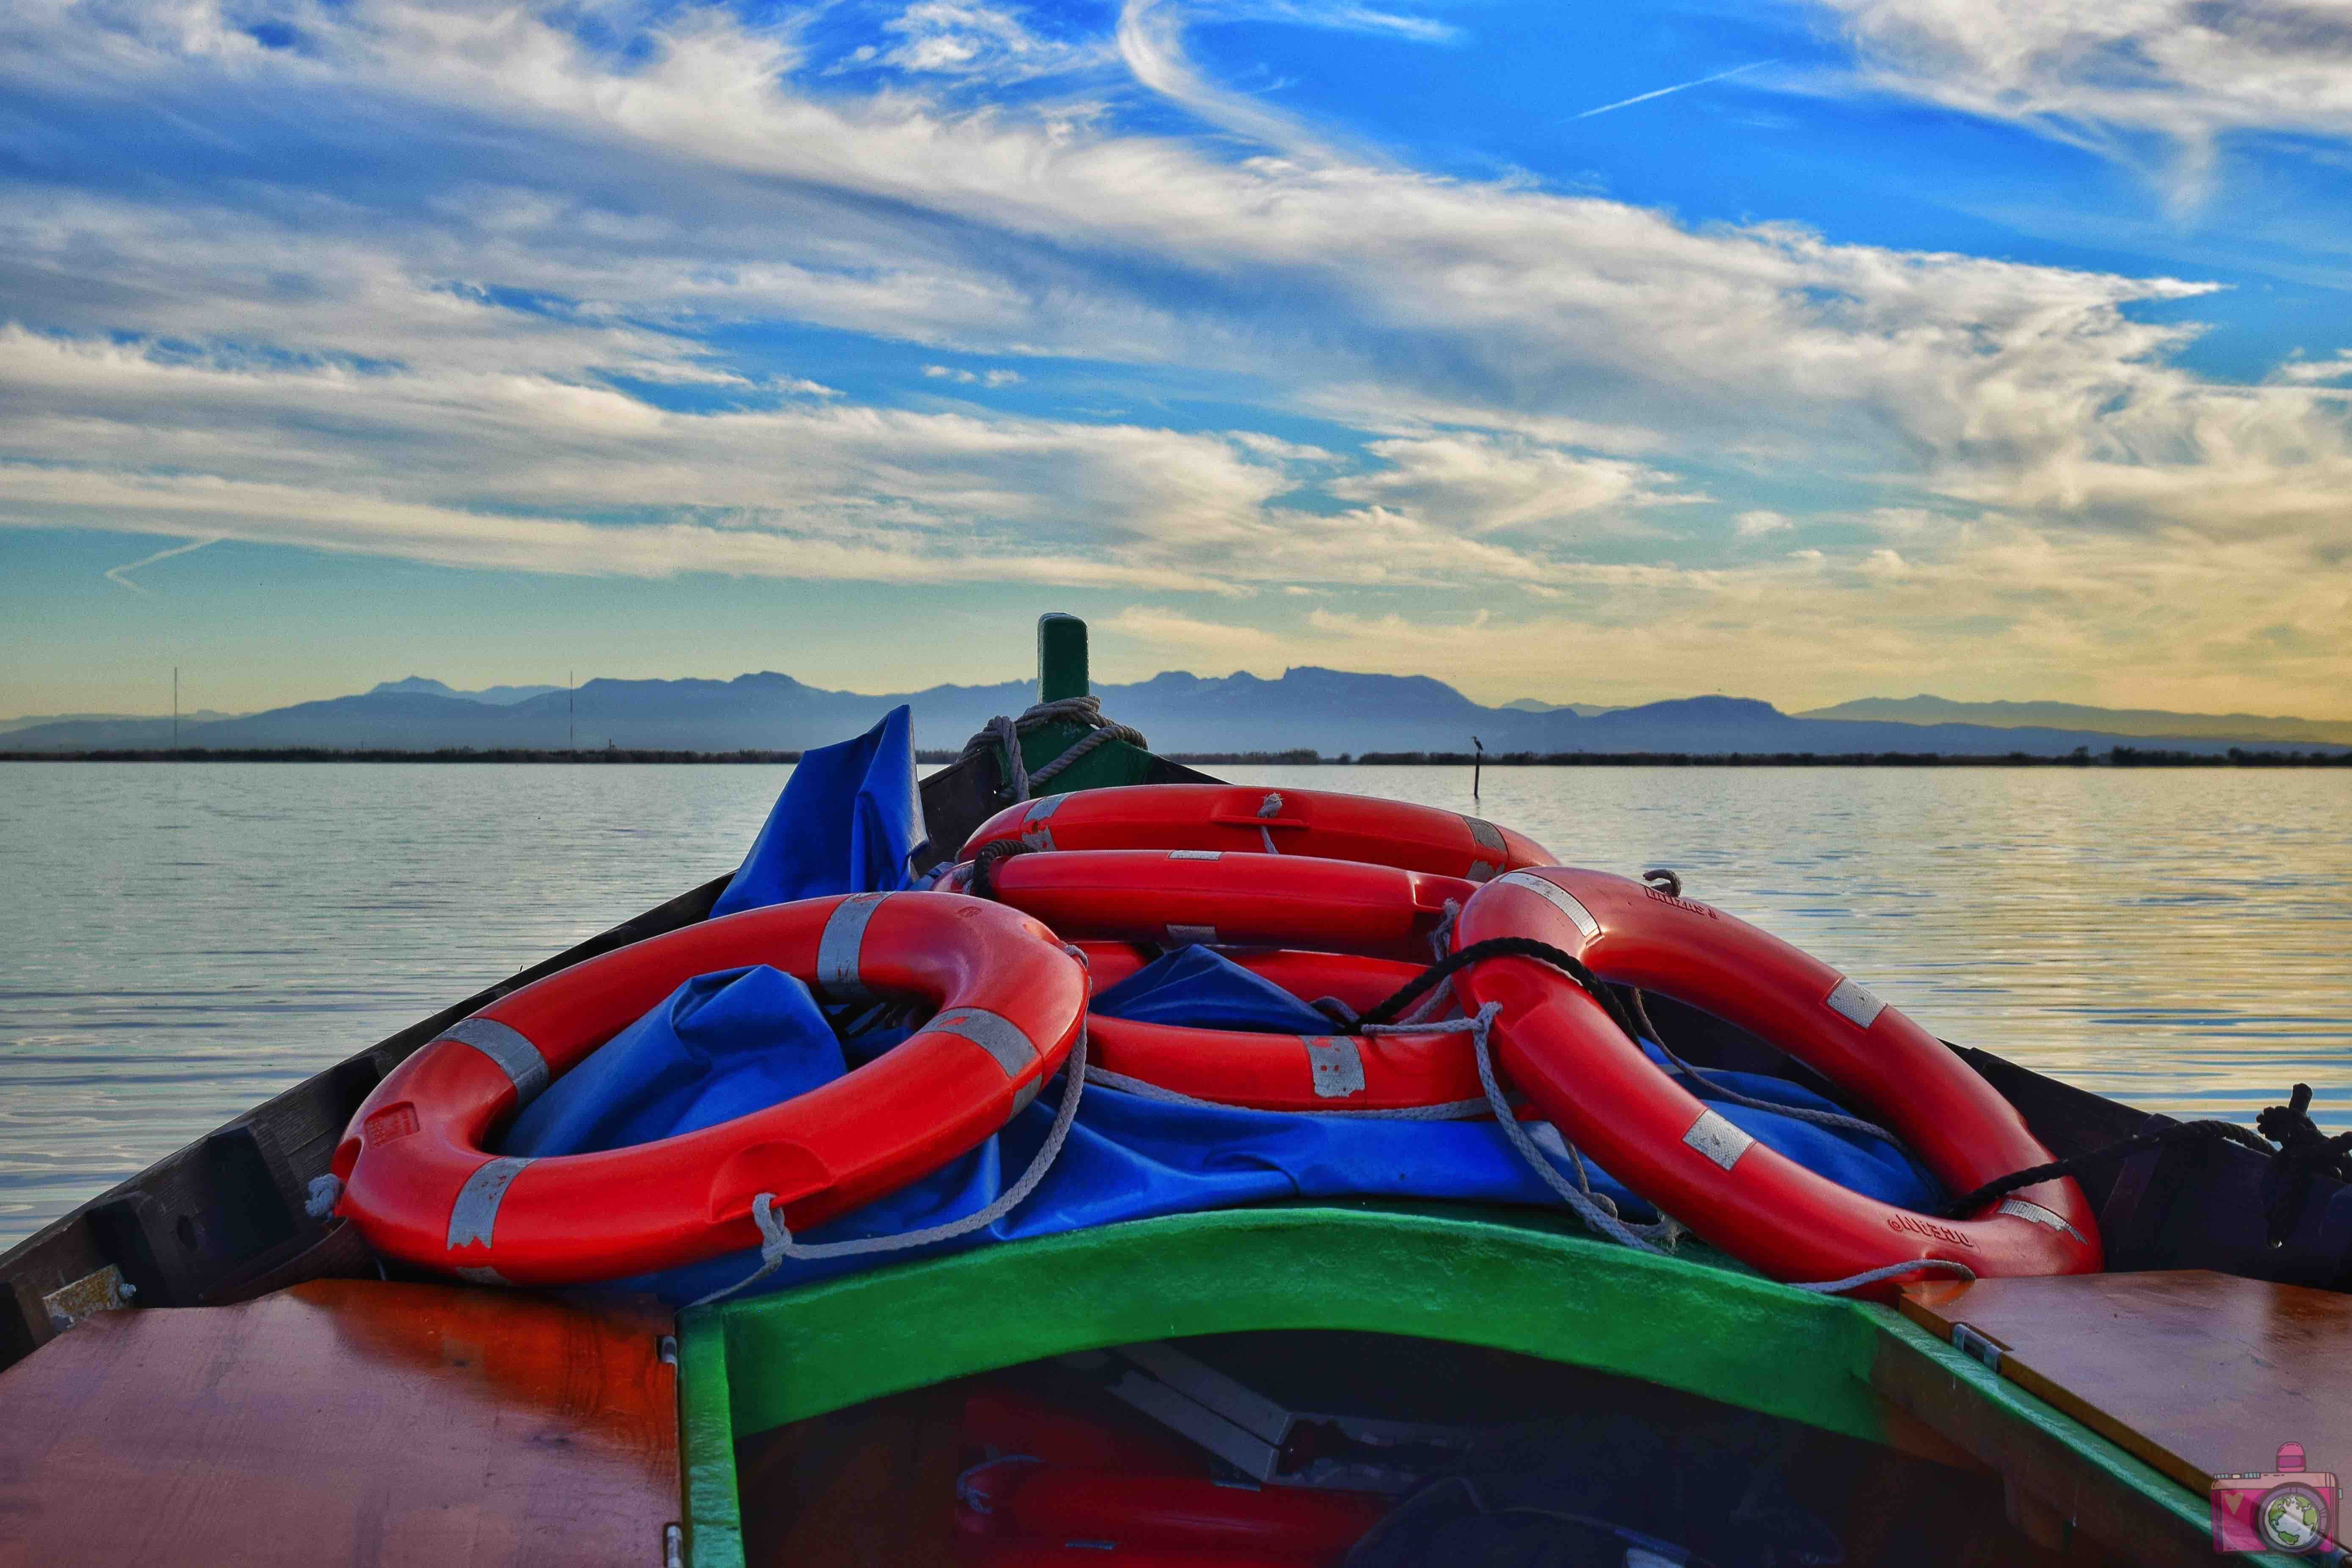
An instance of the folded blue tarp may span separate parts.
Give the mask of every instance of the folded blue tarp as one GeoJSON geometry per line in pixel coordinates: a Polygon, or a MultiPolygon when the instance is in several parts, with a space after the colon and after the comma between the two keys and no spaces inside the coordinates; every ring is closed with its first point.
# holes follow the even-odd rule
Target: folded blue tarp
{"type": "MultiPolygon", "coordinates": [[[[1155,1215],[1297,1197],[1398,1196],[1551,1205],[1559,1201],[1490,1121],[1402,1121],[1258,1111],[1171,1103],[1091,1084],[1055,1166],[1022,1205],[982,1230],[918,1251],[786,1263],[756,1289],[769,1291],[910,1257],[1155,1215]]],[[[903,1030],[842,1040],[800,981],[761,965],[694,979],[556,1083],[520,1117],[502,1144],[505,1153],[543,1155],[610,1149],[693,1130],[769,1106],[839,1076],[902,1037],[903,1030]]],[[[921,829],[919,814],[885,811],[913,770],[901,709],[860,742],[809,755],[825,773],[805,787],[796,773],[728,897],[779,887],[785,898],[899,887],[921,829]]],[[[1330,1033],[1331,1020],[1211,950],[1192,947],[1169,953],[1095,999],[1098,1013],[1152,1021],[1293,1034],[1330,1033]]],[[[795,1238],[810,1244],[898,1234],[953,1221],[986,1206],[1030,1164],[1068,1087],[1065,1074],[983,1145],[909,1187],[795,1238]]],[[[1889,1144],[1725,1101],[1715,1108],[1769,1147],[1852,1188],[1906,1207],[1927,1207],[1939,1196],[1934,1179],[1889,1144]]],[[[758,1253],[748,1251],[628,1284],[684,1301],[735,1283],[757,1268],[758,1253]]],[[[1759,1074],[1710,1075],[1741,1095],[1787,1105],[1836,1109],[1799,1084],[1759,1074]]],[[[1650,1213],[1632,1194],[1595,1169],[1592,1184],[1634,1218],[1650,1213]]],[[[1563,1149],[1549,1127],[1528,1126],[1557,1156],[1563,1149]]]]}
{"type": "Polygon", "coordinates": [[[910,708],[903,704],[890,710],[876,727],[856,739],[803,753],[747,857],[711,910],[714,917],[786,901],[844,892],[890,889],[907,886],[910,858],[927,842],[911,737],[910,708]]]}

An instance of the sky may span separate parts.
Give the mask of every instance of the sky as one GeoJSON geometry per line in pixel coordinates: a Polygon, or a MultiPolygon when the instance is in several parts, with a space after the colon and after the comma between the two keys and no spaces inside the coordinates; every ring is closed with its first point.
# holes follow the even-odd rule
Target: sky
{"type": "Polygon", "coordinates": [[[1087,616],[1099,680],[1313,665],[1437,676],[1478,699],[1624,703],[1719,690],[1796,708],[1909,692],[2352,718],[2352,7],[2343,0],[1816,0],[1593,5],[1513,0],[431,4],[409,0],[17,0],[0,9],[0,713],[165,710],[175,665],[186,706],[247,711],[422,673],[458,685],[772,670],[866,692],[1030,674],[1039,611],[1087,616]]]}

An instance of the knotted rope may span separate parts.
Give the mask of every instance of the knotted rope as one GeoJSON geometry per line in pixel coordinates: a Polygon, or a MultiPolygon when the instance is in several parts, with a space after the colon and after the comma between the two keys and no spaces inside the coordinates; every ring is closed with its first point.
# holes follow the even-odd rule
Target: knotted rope
{"type": "Polygon", "coordinates": [[[1139,730],[1103,717],[1099,699],[1090,694],[1034,704],[1016,718],[998,715],[967,742],[959,760],[967,760],[1000,748],[1005,760],[1004,783],[1013,803],[1029,800],[1034,789],[1104,743],[1116,739],[1141,750],[1149,750],[1149,742],[1139,730]],[[1078,723],[1093,731],[1032,773],[1025,766],[1019,738],[1023,734],[1052,723],[1078,723]]]}

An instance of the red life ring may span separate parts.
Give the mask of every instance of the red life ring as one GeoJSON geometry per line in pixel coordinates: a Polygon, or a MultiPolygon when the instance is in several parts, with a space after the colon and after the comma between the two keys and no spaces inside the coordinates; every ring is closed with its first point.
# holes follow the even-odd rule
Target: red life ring
{"type": "MultiPolygon", "coordinates": [[[[1310,1003],[1331,996],[1359,1014],[1381,1004],[1422,973],[1424,964],[1353,954],[1267,947],[1230,947],[1220,950],[1223,957],[1297,997],[1310,1003]]],[[[1075,943],[1086,955],[1097,996],[1134,974],[1160,954],[1158,946],[1084,939],[1075,943]]]]}
{"type": "MultiPolygon", "coordinates": [[[[1450,901],[1458,908],[1474,889],[1467,881],[1363,863],[1195,850],[1084,850],[1017,856],[997,862],[991,879],[998,897],[1084,942],[1108,960],[1097,988],[1134,972],[1133,950],[1110,944],[1137,942],[1311,949],[1231,955],[1305,999],[1336,994],[1356,1006],[1381,1001],[1420,971],[1412,964],[1369,954],[1426,956],[1450,901]]],[[[1393,1110],[1480,1098],[1474,1058],[1461,1036],[1358,1038],[1195,1028],[1096,1016],[1089,1020],[1091,1067],[1213,1103],[1272,1110],[1393,1110]]]]}
{"type": "Polygon", "coordinates": [[[746,911],[664,934],[585,962],[516,991],[446,1030],[390,1073],[352,1117],[332,1163],[346,1187],[337,1207],[383,1254],[475,1279],[520,1284],[575,1284],[666,1269],[760,1243],[751,1200],[767,1191],[793,1229],[803,1229],[898,1189],[982,1142],[1024,1106],[1059,1068],[1078,1035],[1089,991],[1086,971],[1038,921],[993,902],[955,895],[898,893],[824,898],[746,911]],[[482,1144],[492,1128],[689,977],[763,962],[838,996],[883,993],[932,999],[940,1009],[921,1030],[876,1060],[784,1103],[696,1131],[614,1151],[540,1158],[491,1156],[482,1144]]]}
{"type": "MultiPolygon", "coordinates": [[[[1371,1037],[1312,1036],[1186,1026],[1113,1017],[1096,1011],[1089,1016],[1089,1068],[1133,1079],[1201,1100],[1234,1107],[1286,1112],[1409,1109],[1483,1098],[1470,1046],[1461,1035],[1371,1037]]],[[[1223,956],[1306,1002],[1332,996],[1358,1013],[1377,1005],[1422,972],[1420,965],[1349,954],[1272,949],[1230,951],[1223,956]]],[[[1128,943],[1082,942],[1098,994],[1149,963],[1145,954],[1128,943]]]]}
{"type": "MultiPolygon", "coordinates": [[[[1456,977],[1466,1006],[1500,1003],[1491,1042],[1497,1062],[1546,1115],[1612,1174],[1719,1248],[1783,1281],[1843,1279],[1911,1259],[1951,1258],[1981,1277],[2096,1272],[2103,1261],[2092,1207],[2071,1178],[2031,1186],[1966,1219],[1938,1219],[1905,1211],[1837,1185],[1758,1142],[1686,1092],[1628,1039],[1594,999],[1556,969],[1530,959],[1501,956],[1475,963],[1456,977]]],[[[1749,1031],[1829,1077],[1904,1141],[1951,1191],[1962,1192],[2053,1158],[2001,1097],[1923,1028],[1829,966],[1757,928],[1696,901],[1606,873],[1553,868],[1512,873],[1480,889],[1456,922],[1455,949],[1500,935],[1535,938],[1578,956],[1603,980],[1662,993],[1749,1031]]],[[[1900,1279],[1873,1288],[1891,1297],[1900,1279]]]]}
{"type": "Polygon", "coordinates": [[[1288,946],[1407,960],[1428,960],[1447,904],[1466,901],[1475,886],[1464,879],[1377,864],[1178,848],[1105,850],[1017,855],[998,862],[990,876],[997,898],[1041,920],[1066,938],[1150,942],[1170,945],[1288,946]]]}
{"type": "Polygon", "coordinates": [[[1444,809],[1335,792],[1209,784],[1161,784],[1113,787],[1042,797],[1003,809],[970,836],[958,858],[970,859],[988,843],[1009,839],[1045,850],[1176,849],[1277,853],[1390,866],[1480,882],[1517,867],[1552,864],[1555,858],[1540,845],[1516,831],[1444,809]]]}
{"type": "Polygon", "coordinates": [[[1097,1415],[1085,1415],[1013,1384],[992,1383],[981,1384],[965,1398],[960,1430],[964,1447],[1019,1458],[1009,1462],[1144,1474],[1206,1476],[1210,1471],[1202,1451],[1182,1442],[1167,1428],[1120,1408],[1097,1415]]]}

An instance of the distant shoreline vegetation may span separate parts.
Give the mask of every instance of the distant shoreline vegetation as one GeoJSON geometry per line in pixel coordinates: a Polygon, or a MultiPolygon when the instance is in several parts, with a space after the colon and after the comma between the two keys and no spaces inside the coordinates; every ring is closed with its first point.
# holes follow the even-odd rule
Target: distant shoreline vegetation
{"type": "MultiPolygon", "coordinates": [[[[2085,748],[2057,756],[2018,752],[1990,755],[1925,752],[1368,752],[1327,757],[1311,751],[1164,752],[1169,761],[1189,764],[1557,767],[1561,766],[2110,767],[2352,767],[2352,752],[2231,749],[2217,753],[2118,746],[2096,753],[2085,748]]],[[[425,751],[297,747],[248,749],[110,749],[73,752],[0,752],[0,762],[607,764],[774,764],[797,763],[803,753],[798,750],[706,752],[611,747],[574,750],[448,748],[425,751]]],[[[929,765],[953,763],[961,753],[948,750],[920,750],[917,761],[929,765]]]]}

